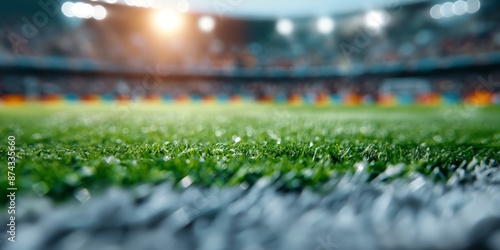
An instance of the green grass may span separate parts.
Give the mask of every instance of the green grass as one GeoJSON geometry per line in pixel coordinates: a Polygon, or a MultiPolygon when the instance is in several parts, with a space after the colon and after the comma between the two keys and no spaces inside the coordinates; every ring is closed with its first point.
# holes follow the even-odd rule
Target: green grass
{"type": "MultiPolygon", "coordinates": [[[[437,168],[441,174],[435,177],[436,181],[450,175],[449,167],[467,162],[475,158],[500,160],[500,107],[479,108],[471,107],[330,107],[301,107],[252,105],[230,106],[207,106],[197,105],[152,107],[134,106],[127,108],[110,105],[106,106],[76,106],[54,107],[41,106],[13,107],[0,107],[0,140],[4,145],[0,147],[1,192],[5,192],[7,183],[7,136],[14,135],[17,139],[17,185],[21,192],[44,194],[56,200],[68,199],[76,189],[87,188],[93,193],[111,186],[133,186],[145,183],[157,183],[167,180],[177,183],[188,175],[197,186],[250,186],[261,177],[269,177],[282,191],[299,190],[308,187],[317,190],[333,175],[353,171],[355,162],[367,161],[372,179],[390,164],[403,163],[407,165],[406,173],[417,171],[429,176],[437,168]]],[[[1,203],[7,202],[2,194],[1,203]]]]}

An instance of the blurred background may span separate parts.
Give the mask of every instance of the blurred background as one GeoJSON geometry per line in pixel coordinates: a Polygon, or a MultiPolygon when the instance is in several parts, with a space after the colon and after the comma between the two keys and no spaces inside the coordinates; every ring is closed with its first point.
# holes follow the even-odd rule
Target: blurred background
{"type": "Polygon", "coordinates": [[[315,0],[292,2],[288,1],[242,0],[118,0],[71,2],[51,0],[5,2],[0,10],[0,105],[18,104],[32,101],[55,102],[83,102],[145,101],[159,103],[170,102],[262,102],[316,104],[375,104],[394,105],[423,104],[427,105],[468,103],[481,105],[500,104],[500,2],[492,0],[442,1],[377,0],[337,1],[315,0]]]}

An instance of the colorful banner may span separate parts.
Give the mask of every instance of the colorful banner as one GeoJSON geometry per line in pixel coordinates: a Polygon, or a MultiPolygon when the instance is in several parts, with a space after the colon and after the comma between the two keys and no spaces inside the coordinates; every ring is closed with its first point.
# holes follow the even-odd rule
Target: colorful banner
{"type": "Polygon", "coordinates": [[[78,95],[74,94],[58,95],[27,96],[16,94],[12,94],[0,96],[0,105],[21,105],[26,103],[35,102],[46,104],[75,104],[79,103],[90,104],[109,104],[117,102],[141,102],[151,104],[186,104],[190,103],[195,104],[226,104],[249,103],[269,103],[299,105],[313,105],[317,106],[340,105],[356,106],[357,105],[371,105],[376,104],[384,106],[409,105],[455,105],[463,103],[473,105],[500,105],[500,93],[494,94],[490,92],[483,91],[474,93],[462,98],[457,93],[445,93],[443,94],[431,93],[422,94],[417,96],[409,94],[400,94],[396,95],[388,94],[382,94],[376,97],[371,95],[346,94],[342,95],[335,94],[329,95],[324,93],[303,95],[297,94],[292,94],[288,96],[283,93],[277,94],[276,96],[264,95],[259,98],[251,95],[228,95],[224,94],[214,95],[189,95],[185,94],[171,95],[160,95],[152,94],[140,97],[132,97],[128,95],[114,95],[110,94],[98,95],[78,95]]]}

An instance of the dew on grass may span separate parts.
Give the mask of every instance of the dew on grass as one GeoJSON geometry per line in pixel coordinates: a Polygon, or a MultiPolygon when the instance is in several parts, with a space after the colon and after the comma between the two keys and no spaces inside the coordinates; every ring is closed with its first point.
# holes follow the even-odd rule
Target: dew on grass
{"type": "Polygon", "coordinates": [[[85,177],[89,177],[90,176],[94,173],[94,169],[92,167],[88,166],[82,166],[82,167],[79,172],[80,172],[81,175],[85,177]]]}
{"type": "Polygon", "coordinates": [[[435,135],[433,138],[434,141],[438,143],[444,142],[443,141],[443,137],[439,135],[435,135]]]}
{"type": "Polygon", "coordinates": [[[20,136],[24,135],[24,133],[22,129],[18,128],[17,127],[14,131],[14,134],[18,136],[20,136]]]}
{"type": "Polygon", "coordinates": [[[67,174],[64,178],[63,182],[70,186],[75,186],[79,184],[80,180],[79,176],[75,173],[70,173],[72,174],[67,174]]]}
{"type": "Polygon", "coordinates": [[[33,135],[32,133],[32,138],[36,140],[38,140],[42,138],[42,135],[39,133],[34,133],[33,135]]]}
{"type": "Polygon", "coordinates": [[[120,160],[114,156],[108,156],[104,158],[104,161],[108,164],[116,163],[120,163],[120,160]]]}
{"type": "Polygon", "coordinates": [[[108,131],[112,133],[115,133],[116,131],[116,127],[114,126],[110,126],[109,128],[108,126],[108,131]]]}

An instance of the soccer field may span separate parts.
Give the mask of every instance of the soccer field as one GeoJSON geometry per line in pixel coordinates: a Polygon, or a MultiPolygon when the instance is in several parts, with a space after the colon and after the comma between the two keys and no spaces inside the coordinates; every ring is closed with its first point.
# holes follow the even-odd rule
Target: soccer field
{"type": "MultiPolygon", "coordinates": [[[[13,245],[13,250],[68,249],[307,249],[320,250],[360,249],[498,249],[499,211],[500,107],[449,107],[320,107],[264,105],[176,105],[154,106],[118,105],[76,106],[42,106],[4,107],[0,109],[0,138],[16,137],[16,223],[18,244],[13,245]]],[[[0,162],[3,177],[7,175],[6,161],[0,162]]],[[[7,147],[1,147],[0,158],[7,159],[7,147]]],[[[1,178],[2,190],[6,190],[7,178],[1,178]]],[[[8,224],[8,217],[0,216],[0,223],[8,224]]],[[[7,205],[7,196],[2,194],[2,204],[7,205]]],[[[6,247],[6,241],[0,241],[0,248],[6,247]]]]}
{"type": "MultiPolygon", "coordinates": [[[[500,107],[485,108],[464,106],[454,107],[298,107],[267,105],[202,106],[197,105],[137,106],[133,105],[5,107],[0,110],[0,137],[5,139],[12,135],[16,137],[19,158],[17,162],[18,184],[22,193],[50,197],[56,200],[65,200],[78,190],[84,188],[92,192],[100,192],[111,186],[134,186],[145,183],[173,182],[181,188],[191,184],[202,186],[252,186],[259,178],[268,177],[282,191],[299,191],[307,187],[317,191],[325,191],[325,185],[333,175],[356,172],[356,163],[365,162],[371,181],[390,166],[403,163],[404,167],[395,177],[404,178],[413,172],[428,176],[437,182],[446,182],[453,173],[453,168],[471,162],[475,158],[479,161],[500,160],[500,107]]],[[[6,147],[1,147],[0,156],[6,157],[6,147]]],[[[6,187],[6,178],[1,178],[0,184],[6,187]]],[[[6,167],[1,167],[2,175],[6,175],[6,167]]]]}

